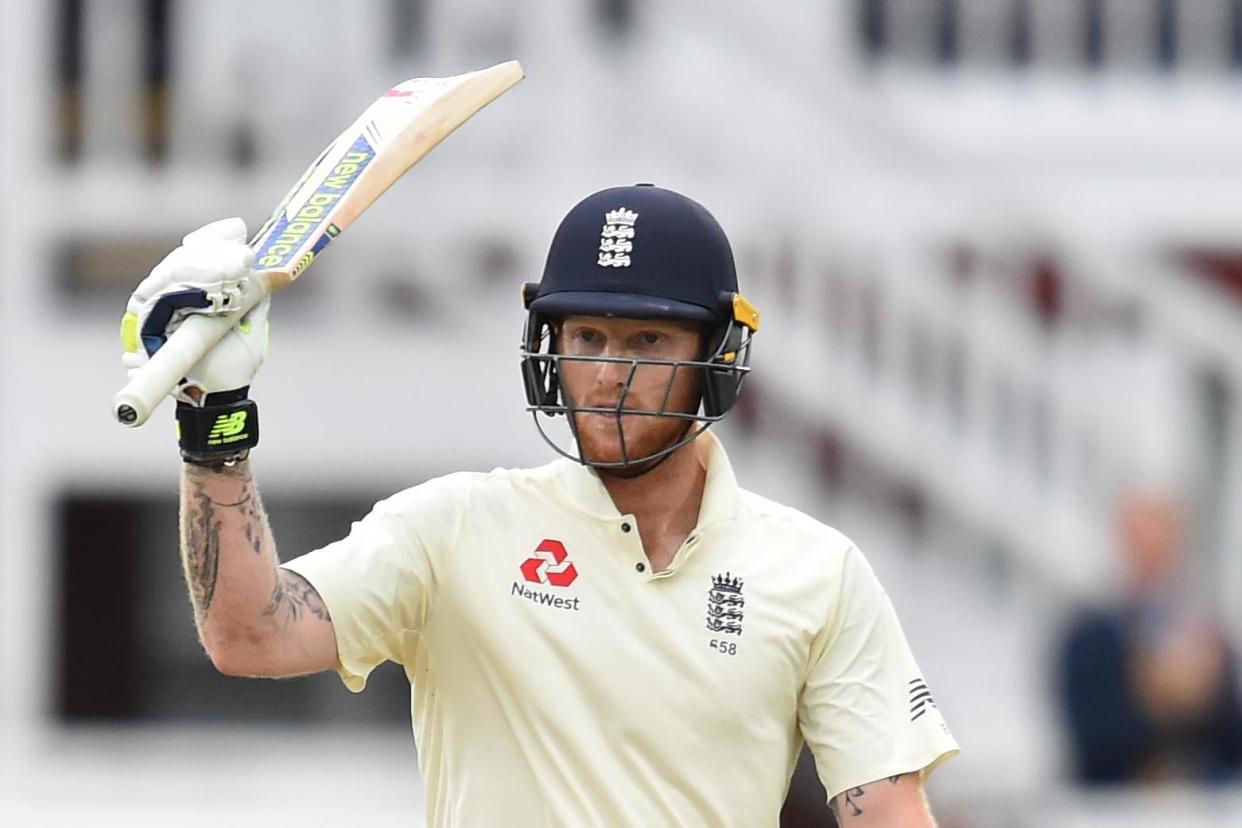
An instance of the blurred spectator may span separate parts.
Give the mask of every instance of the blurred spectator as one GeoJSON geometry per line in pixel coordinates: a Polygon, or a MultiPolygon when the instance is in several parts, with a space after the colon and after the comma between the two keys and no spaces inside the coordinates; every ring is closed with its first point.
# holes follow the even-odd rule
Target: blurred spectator
{"type": "Polygon", "coordinates": [[[1083,610],[1071,625],[1061,658],[1061,693],[1068,724],[1076,779],[1087,784],[1222,781],[1242,771],[1242,716],[1235,657],[1219,622],[1193,609],[1184,590],[1182,564],[1184,545],[1183,516],[1172,498],[1153,493],[1133,493],[1122,499],[1118,514],[1118,538],[1123,559],[1124,592],[1119,604],[1083,610]]]}

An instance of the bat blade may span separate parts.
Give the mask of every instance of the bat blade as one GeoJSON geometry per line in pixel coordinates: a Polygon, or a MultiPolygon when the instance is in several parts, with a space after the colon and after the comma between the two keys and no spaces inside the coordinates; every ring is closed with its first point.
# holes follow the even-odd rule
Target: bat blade
{"type": "Polygon", "coordinates": [[[140,426],[193,365],[266,295],[283,288],[302,275],[319,254],[399,178],[451,132],[524,77],[519,62],[511,61],[482,70],[446,78],[409,79],[384,93],[319,154],[248,243],[255,252],[254,277],[248,281],[237,309],[225,316],[190,315],[114,398],[112,407],[117,420],[127,426],[140,426]]]}

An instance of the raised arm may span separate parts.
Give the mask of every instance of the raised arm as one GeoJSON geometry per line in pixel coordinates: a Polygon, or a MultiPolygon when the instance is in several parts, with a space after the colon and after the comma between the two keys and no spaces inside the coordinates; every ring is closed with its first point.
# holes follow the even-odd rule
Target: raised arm
{"type": "Polygon", "coordinates": [[[918,773],[906,773],[848,789],[831,800],[831,807],[841,828],[936,828],[918,773]]]}
{"type": "MultiPolygon", "coordinates": [[[[200,637],[214,664],[224,673],[260,676],[285,676],[325,670],[336,665],[336,647],[331,620],[316,591],[299,575],[279,569],[275,547],[246,456],[258,440],[258,410],[249,397],[249,388],[266,352],[268,301],[254,307],[190,370],[174,391],[180,450],[185,463],[181,481],[181,543],[184,569],[200,637]]],[[[131,371],[139,370],[189,314],[229,316],[246,289],[254,254],[246,244],[246,229],[241,219],[224,219],[195,230],[150,273],[131,295],[121,327],[123,362],[131,371]]]]}
{"type": "Polygon", "coordinates": [[[181,543],[183,566],[200,638],[217,670],[230,675],[285,677],[331,669],[337,662],[336,643],[330,615],[314,588],[298,574],[279,568],[272,534],[247,459],[232,466],[213,469],[185,463],[181,483],[181,543]]]}

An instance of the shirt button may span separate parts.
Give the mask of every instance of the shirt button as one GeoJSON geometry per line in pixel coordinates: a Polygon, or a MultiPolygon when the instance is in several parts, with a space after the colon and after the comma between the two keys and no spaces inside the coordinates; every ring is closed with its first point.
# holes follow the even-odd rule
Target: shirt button
{"type": "Polygon", "coordinates": [[[631,524],[627,522],[623,522],[621,525],[621,530],[625,533],[631,532],[631,524]]]}
{"type": "Polygon", "coordinates": [[[636,571],[640,573],[644,572],[646,568],[645,564],[641,562],[637,562],[635,566],[636,571]]]}

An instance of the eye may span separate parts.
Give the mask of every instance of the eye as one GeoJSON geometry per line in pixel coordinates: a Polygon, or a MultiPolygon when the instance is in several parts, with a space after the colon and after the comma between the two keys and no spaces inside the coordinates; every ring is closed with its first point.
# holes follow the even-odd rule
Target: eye
{"type": "Polygon", "coordinates": [[[593,342],[597,340],[598,336],[597,332],[587,329],[582,329],[577,334],[577,338],[584,342],[593,342]]]}
{"type": "Polygon", "coordinates": [[[660,343],[662,337],[659,333],[647,332],[641,335],[642,342],[646,345],[652,346],[660,343]]]}

